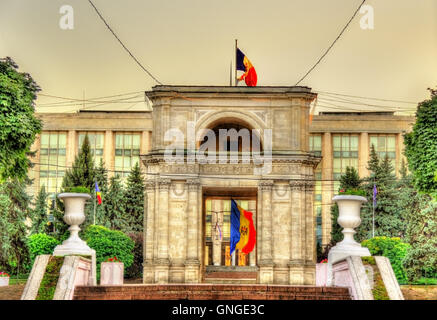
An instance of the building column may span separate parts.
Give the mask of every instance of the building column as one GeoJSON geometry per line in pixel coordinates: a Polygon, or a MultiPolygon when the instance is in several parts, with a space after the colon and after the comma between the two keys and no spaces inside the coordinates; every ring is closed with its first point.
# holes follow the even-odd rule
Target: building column
{"type": "Polygon", "coordinates": [[[220,201],[212,201],[211,227],[212,251],[212,261],[214,266],[218,266],[222,265],[221,257],[221,253],[222,241],[218,238],[217,234],[217,230],[215,229],[216,223],[220,224],[223,220],[220,216],[222,215],[222,209],[223,209],[221,205],[223,203],[220,201]]]}
{"type": "Polygon", "coordinates": [[[333,179],[333,164],[332,141],[332,137],[330,132],[328,132],[323,134],[322,151],[322,218],[322,246],[324,247],[330,243],[331,237],[331,206],[328,204],[332,203],[334,185],[332,181],[329,181],[333,179]]]}
{"type": "Polygon", "coordinates": [[[289,284],[300,285],[304,284],[304,257],[305,239],[303,231],[304,230],[305,222],[305,181],[294,180],[290,181],[291,197],[291,240],[290,251],[289,274],[289,284]]]}
{"type": "Polygon", "coordinates": [[[187,246],[186,244],[187,252],[185,264],[185,283],[198,283],[200,280],[200,264],[198,252],[198,237],[200,225],[198,223],[198,206],[200,205],[198,202],[198,198],[200,183],[198,179],[188,179],[186,183],[188,191],[188,208],[187,231],[187,246]]]}
{"type": "MultiPolygon", "coordinates": [[[[256,258],[257,246],[255,243],[255,245],[252,252],[249,255],[249,265],[252,266],[256,266],[256,258]]],[[[255,206],[255,210],[252,211],[253,216],[252,217],[255,227],[256,231],[259,232],[259,231],[257,228],[257,211],[255,206]]],[[[256,202],[255,203],[256,205],[256,202]]],[[[250,210],[250,207],[249,208],[250,210]]]]}
{"type": "Polygon", "coordinates": [[[169,267],[170,263],[168,253],[169,252],[168,248],[169,244],[168,240],[169,230],[169,190],[171,183],[171,179],[158,179],[159,189],[159,201],[157,213],[159,213],[157,216],[157,228],[158,232],[157,237],[157,256],[154,262],[155,268],[155,283],[168,283],[169,279],[169,267]]]}
{"type": "Polygon", "coordinates": [[[156,186],[154,181],[146,181],[145,186],[144,216],[144,227],[145,233],[143,239],[143,283],[154,283],[153,257],[154,245],[154,232],[155,210],[155,190],[156,186]]]}
{"type": "Polygon", "coordinates": [[[142,131],[141,141],[140,148],[140,154],[143,155],[148,153],[151,149],[150,140],[150,136],[151,132],[149,131],[142,131]]]}
{"type": "Polygon", "coordinates": [[[109,130],[105,131],[104,152],[104,159],[105,165],[108,170],[108,178],[114,176],[114,170],[115,172],[114,164],[115,154],[113,131],[109,130]]]}
{"type": "MultiPolygon", "coordinates": [[[[305,259],[304,282],[305,285],[315,285],[316,274],[315,273],[315,265],[317,257],[316,246],[316,236],[315,229],[316,219],[314,213],[313,201],[314,199],[314,181],[307,181],[305,185],[306,210],[305,215],[306,219],[305,248],[305,259]]],[[[314,179],[314,175],[309,176],[310,180],[314,179]]]]}
{"type": "Polygon", "coordinates": [[[407,161],[403,153],[404,151],[404,138],[403,133],[398,133],[396,136],[396,159],[395,161],[396,165],[395,169],[395,173],[397,177],[400,177],[400,171],[402,167],[402,161],[403,159],[405,163],[407,166],[407,161]]]}
{"type": "Polygon", "coordinates": [[[262,192],[262,214],[260,217],[262,220],[261,251],[259,265],[259,282],[264,284],[273,283],[273,265],[274,267],[272,256],[272,194],[273,180],[264,180],[259,183],[259,188],[262,192]]]}
{"type": "Polygon", "coordinates": [[[370,149],[369,144],[369,137],[367,132],[363,132],[360,134],[359,151],[359,166],[358,170],[359,172],[359,176],[362,178],[368,176],[369,173],[367,169],[367,165],[369,158],[369,153],[370,149]]]}
{"type": "Polygon", "coordinates": [[[67,142],[66,162],[66,166],[69,168],[71,167],[74,161],[76,155],[77,149],[77,135],[75,130],[70,130],[68,131],[67,142]]]}

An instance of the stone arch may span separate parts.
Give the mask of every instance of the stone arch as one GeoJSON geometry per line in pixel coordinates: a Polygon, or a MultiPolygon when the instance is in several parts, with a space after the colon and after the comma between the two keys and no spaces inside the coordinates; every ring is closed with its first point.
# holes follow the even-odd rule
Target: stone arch
{"type": "MultiPolygon", "coordinates": [[[[250,130],[255,129],[259,130],[258,140],[259,138],[261,145],[262,149],[264,145],[264,132],[265,126],[260,120],[250,113],[238,111],[218,111],[204,117],[204,119],[198,121],[195,126],[196,137],[203,136],[205,130],[213,128],[221,123],[237,123],[242,125],[246,127],[250,130]]],[[[196,147],[198,147],[198,143],[196,143],[196,147]]]]}

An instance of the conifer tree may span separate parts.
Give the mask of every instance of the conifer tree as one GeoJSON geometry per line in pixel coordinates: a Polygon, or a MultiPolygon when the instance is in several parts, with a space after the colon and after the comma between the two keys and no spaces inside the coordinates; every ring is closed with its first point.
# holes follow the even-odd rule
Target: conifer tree
{"type": "MultiPolygon", "coordinates": [[[[346,167],[346,172],[340,178],[340,189],[359,189],[361,185],[362,181],[359,177],[357,170],[353,167],[346,167]]],[[[331,206],[331,221],[332,225],[331,230],[331,245],[335,245],[335,244],[343,239],[342,228],[337,221],[339,213],[338,206],[336,203],[331,206]]]]}
{"type": "Polygon", "coordinates": [[[66,171],[63,181],[62,186],[63,190],[70,187],[76,187],[81,186],[86,187],[93,191],[94,187],[94,177],[95,173],[93,156],[92,155],[89,140],[86,134],[81,148],[73,163],[72,168],[66,171]]]}
{"type": "Polygon", "coordinates": [[[32,221],[31,229],[30,230],[30,234],[44,233],[48,233],[49,230],[48,225],[48,195],[45,190],[45,186],[42,186],[36,198],[35,203],[35,207],[30,210],[30,217],[32,221]]]}
{"type": "Polygon", "coordinates": [[[110,184],[107,195],[105,201],[106,202],[105,209],[105,217],[104,226],[108,228],[119,230],[124,232],[129,229],[129,223],[126,219],[125,214],[125,209],[124,192],[120,177],[117,173],[116,175],[110,178],[110,184]]]}
{"type": "Polygon", "coordinates": [[[108,172],[102,159],[101,158],[99,165],[95,170],[95,179],[101,192],[102,204],[99,205],[96,199],[96,193],[92,192],[92,202],[94,205],[94,201],[96,201],[96,225],[105,225],[106,213],[106,204],[108,189],[108,172]]]}
{"type": "Polygon", "coordinates": [[[0,185],[0,262],[0,267],[2,271],[6,270],[11,273],[23,272],[29,262],[28,251],[26,240],[28,229],[25,222],[29,216],[28,207],[30,202],[30,198],[26,193],[26,186],[31,182],[27,178],[21,181],[17,179],[7,181],[0,185]]]}
{"type": "Polygon", "coordinates": [[[129,225],[129,231],[138,232],[143,230],[144,199],[144,183],[143,178],[140,167],[137,162],[132,169],[128,177],[126,187],[124,192],[125,206],[125,215],[129,225]]]}

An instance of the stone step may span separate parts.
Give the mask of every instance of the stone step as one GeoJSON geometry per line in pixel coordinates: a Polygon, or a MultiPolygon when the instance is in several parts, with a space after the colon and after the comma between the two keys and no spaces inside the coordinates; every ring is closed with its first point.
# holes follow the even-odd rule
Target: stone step
{"type": "Polygon", "coordinates": [[[251,278],[247,279],[241,278],[237,279],[227,278],[205,278],[205,283],[214,284],[256,284],[256,277],[255,279],[251,278]]]}
{"type": "Polygon", "coordinates": [[[178,300],[182,299],[195,300],[304,300],[351,300],[348,288],[332,287],[290,286],[275,285],[231,284],[171,284],[163,285],[145,284],[143,285],[105,286],[84,286],[76,287],[74,295],[74,300],[178,300]]]}

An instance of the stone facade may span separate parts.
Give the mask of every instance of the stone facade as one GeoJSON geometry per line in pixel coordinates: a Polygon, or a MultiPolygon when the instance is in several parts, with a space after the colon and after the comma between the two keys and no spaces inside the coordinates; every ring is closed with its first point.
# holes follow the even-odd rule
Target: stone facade
{"type": "Polygon", "coordinates": [[[204,266],[202,207],[204,190],[208,189],[209,193],[225,189],[235,196],[249,189],[256,189],[257,209],[256,225],[257,233],[256,265],[258,269],[258,283],[293,284],[315,284],[315,257],[314,216],[312,208],[314,169],[321,159],[308,152],[308,124],[309,106],[315,95],[306,87],[265,88],[193,87],[158,86],[146,93],[153,103],[153,136],[151,153],[141,156],[146,180],[147,190],[145,220],[144,283],[162,283],[201,282],[203,277],[202,271],[204,266]],[[190,143],[186,125],[188,121],[194,121],[196,133],[222,123],[243,123],[250,129],[257,129],[261,134],[268,129],[272,129],[272,172],[260,175],[254,173],[258,165],[253,163],[189,163],[190,143]],[[169,143],[164,140],[165,132],[175,128],[184,134],[184,139],[177,147],[185,151],[183,163],[169,164],[165,162],[165,150],[169,143]]]}

